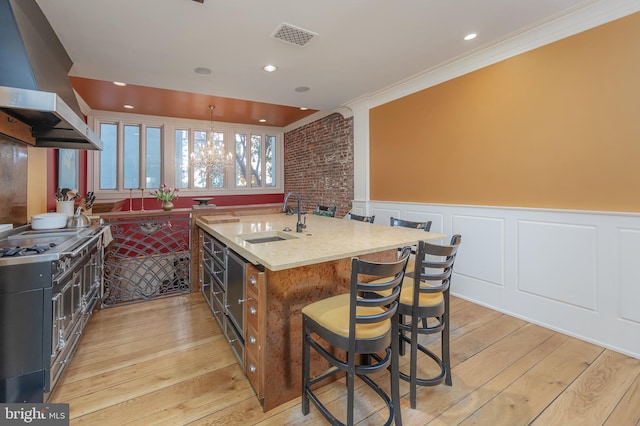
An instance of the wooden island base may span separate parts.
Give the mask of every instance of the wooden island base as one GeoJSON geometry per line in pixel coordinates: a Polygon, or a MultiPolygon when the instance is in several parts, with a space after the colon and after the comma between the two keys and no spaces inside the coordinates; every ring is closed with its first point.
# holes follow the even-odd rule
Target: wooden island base
{"type": "MultiPolygon", "coordinates": [[[[351,258],[343,259],[278,271],[266,270],[266,312],[264,328],[265,333],[262,368],[264,391],[256,390],[264,410],[267,411],[288,401],[301,396],[302,366],[302,322],[301,311],[303,307],[313,302],[335,295],[349,292],[351,268],[351,258]]],[[[382,252],[362,255],[358,258],[374,261],[390,261],[397,257],[397,250],[387,250],[382,252]]],[[[317,357],[312,358],[312,377],[327,369],[328,364],[314,352],[311,353],[317,357]]]]}

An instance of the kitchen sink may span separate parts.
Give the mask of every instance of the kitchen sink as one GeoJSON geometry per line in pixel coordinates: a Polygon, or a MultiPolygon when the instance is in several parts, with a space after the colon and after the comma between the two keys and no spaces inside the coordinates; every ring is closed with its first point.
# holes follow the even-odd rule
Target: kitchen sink
{"type": "Polygon", "coordinates": [[[270,242],[281,241],[286,239],[278,236],[272,236],[270,237],[264,237],[249,239],[245,239],[245,241],[252,244],[256,244],[270,242]]]}
{"type": "Polygon", "coordinates": [[[238,237],[248,243],[253,244],[258,244],[271,242],[275,242],[299,238],[295,236],[288,233],[277,231],[272,231],[270,232],[260,232],[245,234],[238,235],[238,237]]]}

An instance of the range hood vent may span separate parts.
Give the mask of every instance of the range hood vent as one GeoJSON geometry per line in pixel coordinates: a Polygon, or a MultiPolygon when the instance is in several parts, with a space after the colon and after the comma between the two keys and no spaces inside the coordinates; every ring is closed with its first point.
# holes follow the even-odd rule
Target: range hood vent
{"type": "Polygon", "coordinates": [[[89,128],[81,117],[82,113],[67,74],[73,65],[67,53],[35,0],[0,0],[0,110],[30,126],[38,147],[102,150],[103,142],[89,128]]]}

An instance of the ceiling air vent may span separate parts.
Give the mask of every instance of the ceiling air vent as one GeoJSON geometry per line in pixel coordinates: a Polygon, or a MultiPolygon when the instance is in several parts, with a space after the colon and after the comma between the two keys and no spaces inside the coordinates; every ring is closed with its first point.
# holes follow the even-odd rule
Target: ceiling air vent
{"type": "Polygon", "coordinates": [[[271,37],[273,37],[282,41],[293,44],[299,46],[303,46],[311,40],[317,34],[301,28],[293,26],[289,24],[284,23],[278,27],[271,37]]]}

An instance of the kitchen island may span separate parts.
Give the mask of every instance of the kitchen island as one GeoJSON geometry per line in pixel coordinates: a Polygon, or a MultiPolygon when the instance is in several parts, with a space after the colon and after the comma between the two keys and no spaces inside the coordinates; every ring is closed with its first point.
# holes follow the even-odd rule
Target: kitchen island
{"type": "MultiPolygon", "coordinates": [[[[214,238],[218,248],[222,245],[247,260],[245,290],[241,300],[228,300],[225,308],[235,303],[243,303],[242,335],[246,348],[234,347],[265,411],[301,395],[301,309],[307,304],[337,294],[349,292],[351,258],[355,256],[372,261],[387,261],[397,257],[397,248],[416,244],[418,240],[444,240],[445,235],[417,230],[312,215],[306,216],[306,228],[300,233],[284,230],[296,228],[296,217],[283,214],[239,217],[237,222],[209,224],[201,220],[196,221],[202,232],[214,238]]],[[[326,367],[320,358],[312,359],[312,372],[318,373],[326,367]]]]}

